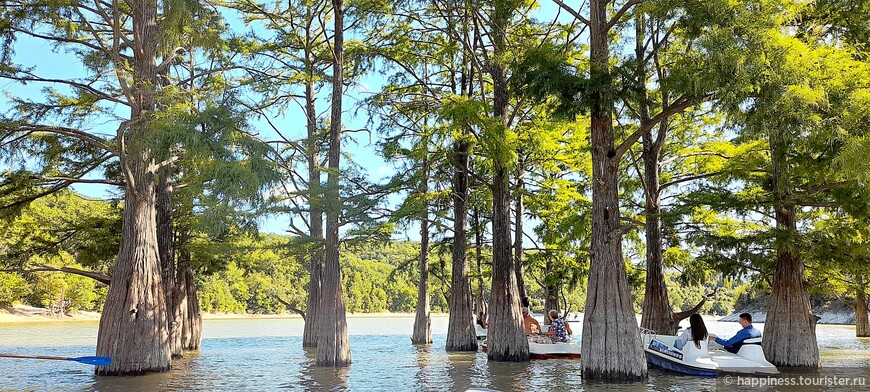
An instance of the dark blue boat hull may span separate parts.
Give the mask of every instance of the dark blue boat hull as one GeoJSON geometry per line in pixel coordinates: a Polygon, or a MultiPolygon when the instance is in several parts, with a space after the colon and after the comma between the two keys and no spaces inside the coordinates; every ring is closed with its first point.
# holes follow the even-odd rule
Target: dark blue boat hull
{"type": "Polygon", "coordinates": [[[670,360],[658,355],[646,351],[647,360],[649,365],[655,368],[661,369],[694,376],[713,377],[717,377],[717,371],[713,370],[694,367],[676,361],[670,360]]]}

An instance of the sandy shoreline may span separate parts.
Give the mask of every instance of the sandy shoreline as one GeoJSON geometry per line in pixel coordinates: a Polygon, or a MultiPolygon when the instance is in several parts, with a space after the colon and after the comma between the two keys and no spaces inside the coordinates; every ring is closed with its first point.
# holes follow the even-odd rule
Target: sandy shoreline
{"type": "MultiPolygon", "coordinates": [[[[80,311],[66,316],[52,315],[48,309],[18,304],[14,304],[12,308],[4,309],[0,309],[0,324],[5,323],[57,322],[94,321],[99,321],[100,317],[100,313],[91,311],[80,311]]],[[[206,312],[202,315],[205,320],[214,319],[272,319],[301,318],[300,314],[294,313],[272,314],[243,314],[221,313],[210,313],[206,312]]],[[[397,317],[413,317],[414,313],[398,313],[382,312],[380,313],[348,313],[347,316],[353,318],[374,318],[397,317]]],[[[436,317],[441,314],[431,314],[436,317]]]]}
{"type": "Polygon", "coordinates": [[[47,309],[18,304],[14,304],[11,308],[4,309],[0,309],[0,323],[49,322],[86,321],[98,321],[101,313],[89,311],[79,311],[73,314],[67,315],[54,315],[47,309]]]}

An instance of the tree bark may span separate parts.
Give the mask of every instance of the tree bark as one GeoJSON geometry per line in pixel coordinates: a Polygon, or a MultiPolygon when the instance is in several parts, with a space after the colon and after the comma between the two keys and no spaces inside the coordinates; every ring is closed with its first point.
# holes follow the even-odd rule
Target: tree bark
{"type": "MultiPolygon", "coordinates": [[[[321,291],[321,275],[323,260],[323,217],[322,196],[320,172],[320,152],[317,128],[317,118],[315,104],[314,77],[313,61],[311,53],[306,50],[306,69],[307,75],[305,93],[307,140],[306,144],[308,165],[309,189],[309,224],[311,241],[314,243],[311,249],[310,272],[310,279],[308,287],[308,297],[305,323],[303,333],[303,347],[317,347],[317,317],[321,291]]],[[[311,42],[310,38],[306,41],[311,42]]]]}
{"type": "Polygon", "coordinates": [[[793,251],[797,233],[796,216],[796,207],[790,199],[789,166],[785,156],[784,143],[779,132],[774,129],[769,137],[770,143],[772,174],[773,200],[776,224],[776,260],[771,299],[769,304],[762,345],[768,361],[777,366],[802,367],[815,368],[819,366],[819,354],[815,331],[817,318],[812,314],[803,263],[799,254],[793,251]]]}
{"type": "MultiPolygon", "coordinates": [[[[175,283],[172,290],[172,306],[169,310],[169,315],[175,328],[173,330],[173,325],[170,326],[170,345],[175,344],[181,351],[185,350],[185,340],[184,331],[187,326],[189,309],[188,296],[184,266],[179,262],[175,274],[175,283]]],[[[179,252],[179,261],[180,261],[183,252],[179,252]]]]}
{"type": "MultiPolygon", "coordinates": [[[[642,135],[642,158],[644,167],[643,186],[645,198],[645,216],[646,262],[647,266],[644,299],[642,307],[641,327],[668,335],[675,335],[680,320],[676,320],[669,301],[668,289],[665,279],[663,260],[660,187],[660,174],[659,159],[665,135],[668,129],[666,121],[661,121],[655,141],[651,132],[642,135]]],[[[646,85],[647,75],[645,44],[645,20],[642,13],[636,17],[636,57],[637,61],[636,78],[636,87],[640,92],[642,99],[639,105],[640,123],[647,123],[650,119],[646,85]]],[[[667,94],[663,92],[662,106],[667,105],[667,94]]]]}
{"type": "Polygon", "coordinates": [[[474,228],[475,246],[474,250],[476,271],[477,275],[477,286],[476,305],[477,313],[474,315],[479,316],[479,312],[483,312],[484,320],[488,313],[487,302],[484,296],[484,287],[485,283],[483,277],[483,270],[482,266],[483,262],[482,250],[483,244],[482,232],[480,216],[478,207],[474,207],[472,214],[474,228]]]}
{"type": "Polygon", "coordinates": [[[517,183],[515,195],[514,237],[514,257],[516,269],[516,278],[519,298],[524,298],[527,294],[525,286],[523,259],[523,232],[524,188],[524,159],[520,153],[519,161],[517,167],[517,183]]]}
{"type": "Polygon", "coordinates": [[[131,102],[130,129],[121,129],[119,133],[127,136],[128,145],[121,150],[121,163],[127,177],[121,244],[99,327],[96,351],[97,355],[113,357],[111,365],[96,367],[96,375],[135,375],[151,372],[162,372],[170,369],[171,352],[169,342],[166,299],[161,278],[161,267],[157,241],[156,200],[156,183],[153,158],[157,154],[151,149],[148,125],[149,117],[156,107],[156,87],[158,83],[156,61],[158,32],[157,17],[157,1],[145,0],[132,3],[133,57],[132,92],[135,102],[131,102]]]}
{"type": "Polygon", "coordinates": [[[429,270],[428,266],[429,246],[429,230],[428,203],[425,198],[428,192],[429,166],[428,150],[423,159],[423,178],[421,182],[420,189],[423,199],[424,206],[423,207],[424,214],[421,219],[421,242],[420,265],[420,279],[418,289],[418,297],[416,309],[416,315],[413,329],[412,340],[412,344],[428,344],[432,343],[429,289],[429,270]]]}
{"type": "MultiPolygon", "coordinates": [[[[548,280],[547,286],[543,288],[546,290],[546,296],[544,299],[544,313],[554,310],[561,313],[559,305],[559,284],[554,281],[548,280]]],[[[548,274],[552,272],[553,266],[553,262],[548,258],[544,267],[548,274]]],[[[544,316],[544,324],[550,324],[550,320],[544,316]]]]}
{"type": "MultiPolygon", "coordinates": [[[[510,188],[507,157],[499,156],[493,157],[494,167],[492,192],[493,200],[493,264],[492,285],[489,310],[489,324],[487,336],[488,359],[502,361],[524,361],[529,359],[528,341],[525,334],[517,280],[517,273],[512,252],[510,218],[510,188]]],[[[506,30],[514,9],[504,2],[495,2],[491,22],[490,34],[493,46],[492,58],[489,68],[493,83],[493,116],[501,120],[501,124],[494,131],[500,134],[500,140],[504,140],[508,125],[507,110],[509,100],[506,71],[502,63],[506,50],[506,30]]]]}
{"type": "Polygon", "coordinates": [[[201,340],[202,322],[191,260],[190,251],[186,248],[189,243],[190,235],[190,230],[183,226],[178,228],[178,235],[177,248],[178,252],[175,290],[174,291],[174,317],[180,319],[179,340],[183,351],[194,351],[199,350],[201,340]]]}
{"type": "Polygon", "coordinates": [[[137,189],[128,191],[126,196],[121,241],[117,264],[114,270],[99,326],[96,355],[113,357],[111,365],[96,367],[96,374],[109,376],[122,375],[138,375],[150,372],[161,372],[170,370],[171,350],[170,352],[167,315],[157,243],[154,175],[146,171],[151,162],[140,156],[136,161],[131,160],[130,166],[137,189]]]}
{"type": "Polygon", "coordinates": [[[856,288],[855,310],[856,322],[856,337],[870,337],[870,317],[868,317],[868,299],[865,293],[865,288],[861,279],[862,286],[856,288]]]}
{"type": "Polygon", "coordinates": [[[161,266],[162,280],[166,297],[167,318],[169,331],[169,341],[172,358],[182,358],[181,332],[180,331],[182,320],[175,317],[180,315],[175,304],[176,293],[175,264],[175,251],[172,192],[172,179],[173,171],[171,165],[165,165],[158,171],[157,204],[156,212],[157,220],[157,240],[161,266]]]}
{"type": "MultiPolygon", "coordinates": [[[[450,296],[448,300],[449,315],[446,345],[446,351],[477,351],[478,347],[474,325],[471,296],[471,286],[469,280],[467,224],[469,209],[468,204],[469,188],[469,153],[470,145],[467,139],[469,132],[463,128],[462,134],[455,140],[451,157],[454,170],[452,181],[453,223],[452,271],[450,296]]],[[[462,54],[463,67],[461,77],[462,96],[473,97],[475,68],[468,57],[475,55],[466,50],[462,54]]],[[[468,28],[470,9],[465,5],[463,23],[466,40],[470,40],[468,28]]],[[[479,286],[478,311],[487,311],[482,308],[483,285],[481,277],[479,286]]],[[[480,262],[478,258],[478,270],[480,270],[480,262]]]]}
{"type": "Polygon", "coordinates": [[[517,284],[511,249],[509,216],[510,212],[508,181],[504,166],[496,169],[493,187],[493,262],[492,285],[489,309],[489,325],[487,335],[487,353],[489,359],[501,361],[524,361],[529,359],[528,341],[525,335],[517,284]]]}
{"type": "Polygon", "coordinates": [[[590,0],[590,73],[593,85],[599,87],[592,91],[593,104],[591,110],[592,175],[593,191],[592,254],[590,266],[581,345],[582,376],[587,380],[638,380],[647,376],[647,363],[642,349],[638,326],[635,316],[621,246],[621,234],[618,192],[618,157],[615,151],[615,137],[612,125],[612,101],[607,90],[613,84],[609,68],[607,0],[590,0]]]}
{"type": "Polygon", "coordinates": [[[344,9],[343,0],[333,0],[334,21],[333,72],[333,80],[331,118],[328,157],[329,171],[328,175],[325,201],[326,221],[325,259],[322,273],[322,290],[318,310],[317,366],[345,367],[350,365],[351,359],[346,318],[346,310],[340,275],[339,252],[339,216],[342,210],[339,188],[339,179],[341,144],[343,77],[344,9]]]}
{"type": "Polygon", "coordinates": [[[446,351],[474,351],[478,349],[471,305],[471,294],[468,276],[467,243],[468,185],[469,143],[464,140],[459,140],[454,147],[453,155],[455,171],[453,176],[452,193],[454,218],[454,236],[452,254],[452,281],[449,302],[449,315],[446,351]]]}
{"type": "Polygon", "coordinates": [[[202,319],[193,270],[190,259],[190,255],[188,251],[181,251],[184,258],[184,272],[183,276],[187,302],[182,332],[182,341],[183,349],[189,351],[196,351],[200,349],[202,337],[202,319]]]}

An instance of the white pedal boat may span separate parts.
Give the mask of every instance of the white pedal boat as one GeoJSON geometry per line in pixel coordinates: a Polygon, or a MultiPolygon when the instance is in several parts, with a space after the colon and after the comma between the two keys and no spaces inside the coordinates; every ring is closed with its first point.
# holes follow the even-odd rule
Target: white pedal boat
{"type": "MultiPolygon", "coordinates": [[[[530,359],[581,359],[581,352],[579,343],[573,341],[552,343],[538,343],[533,341],[534,337],[530,337],[528,344],[529,346],[530,359]]],[[[482,351],[487,352],[487,344],[484,339],[481,343],[482,351]]]]}
{"type": "Polygon", "coordinates": [[[547,343],[536,343],[529,339],[529,350],[531,359],[581,359],[581,352],[579,343],[571,340],[567,342],[547,343]]]}
{"type": "Polygon", "coordinates": [[[474,325],[476,336],[478,341],[482,341],[486,340],[487,334],[487,329],[480,326],[479,324],[475,323],[474,325]]]}
{"type": "Polygon", "coordinates": [[[645,330],[642,334],[643,346],[649,365],[653,367],[691,375],[706,376],[715,376],[720,372],[760,374],[779,374],[777,368],[766,360],[761,345],[761,338],[747,339],[736,355],[723,350],[708,350],[708,341],[702,341],[700,350],[692,341],[687,342],[681,350],[675,348],[674,344],[678,337],[669,335],[659,335],[645,330]]]}

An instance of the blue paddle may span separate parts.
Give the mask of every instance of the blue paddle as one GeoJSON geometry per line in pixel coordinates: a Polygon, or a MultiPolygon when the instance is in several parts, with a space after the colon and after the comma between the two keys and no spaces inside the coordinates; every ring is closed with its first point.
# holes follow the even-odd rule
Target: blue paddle
{"type": "Polygon", "coordinates": [[[89,365],[100,366],[108,366],[112,361],[112,357],[98,356],[70,357],[50,356],[37,356],[31,355],[9,354],[0,354],[0,357],[14,358],[31,359],[63,360],[73,361],[89,365]]]}

